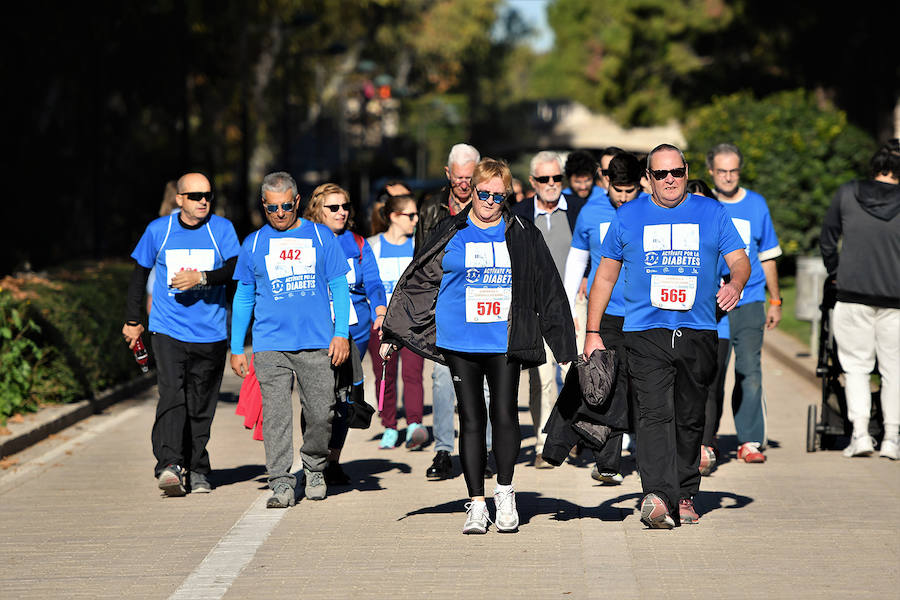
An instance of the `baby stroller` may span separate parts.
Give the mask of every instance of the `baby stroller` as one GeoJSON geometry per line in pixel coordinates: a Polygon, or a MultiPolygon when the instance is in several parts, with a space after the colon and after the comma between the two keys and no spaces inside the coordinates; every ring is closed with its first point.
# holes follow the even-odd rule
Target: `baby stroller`
{"type": "MultiPolygon", "coordinates": [[[[833,277],[828,277],[824,283],[822,299],[816,375],[822,379],[822,396],[821,409],[815,404],[808,405],[806,450],[811,453],[819,449],[833,449],[838,437],[852,435],[852,424],[848,419],[845,393],[841,378],[843,371],[838,358],[837,347],[833,334],[831,317],[836,301],[837,291],[833,277]]],[[[872,392],[872,413],[870,417],[869,434],[876,439],[881,439],[883,432],[883,424],[880,399],[880,390],[872,392]]]]}

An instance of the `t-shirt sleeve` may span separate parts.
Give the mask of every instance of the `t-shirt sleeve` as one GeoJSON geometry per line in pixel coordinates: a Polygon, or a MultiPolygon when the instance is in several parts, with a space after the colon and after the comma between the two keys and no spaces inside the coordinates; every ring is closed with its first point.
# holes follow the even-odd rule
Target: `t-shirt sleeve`
{"type": "Polygon", "coordinates": [[[233,279],[245,284],[255,284],[255,276],[253,268],[252,255],[251,249],[252,249],[253,238],[259,235],[258,232],[248,236],[239,250],[237,263],[234,270],[233,279]]]}
{"type": "Polygon", "coordinates": [[[623,247],[620,223],[617,215],[612,222],[602,243],[600,251],[602,256],[620,261],[623,259],[623,247]]]}
{"type": "Polygon", "coordinates": [[[159,249],[157,241],[153,231],[153,222],[145,230],[137,245],[131,255],[139,265],[148,269],[154,266],[159,249]]]}
{"type": "Polygon", "coordinates": [[[782,254],[768,207],[763,204],[761,219],[761,232],[758,252],[760,260],[767,260],[776,258],[782,254]]]}
{"type": "Polygon", "coordinates": [[[719,205],[716,212],[719,232],[719,250],[721,255],[726,255],[735,250],[745,248],[745,244],[739,234],[732,220],[729,216],[725,208],[719,205]]]}
{"type": "Polygon", "coordinates": [[[577,218],[575,228],[573,232],[571,246],[574,248],[581,250],[589,250],[590,248],[589,232],[588,223],[591,220],[585,216],[587,211],[582,210],[577,218]]]}
{"type": "Polygon", "coordinates": [[[229,220],[223,218],[222,237],[220,248],[223,257],[226,261],[230,258],[237,256],[240,252],[241,246],[233,225],[229,220]]]}

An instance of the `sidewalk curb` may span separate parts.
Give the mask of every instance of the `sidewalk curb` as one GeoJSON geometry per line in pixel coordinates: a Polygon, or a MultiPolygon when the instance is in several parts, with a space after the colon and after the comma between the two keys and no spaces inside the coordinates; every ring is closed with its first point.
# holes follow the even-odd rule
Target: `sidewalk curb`
{"type": "Polygon", "coordinates": [[[26,423],[14,427],[9,424],[6,426],[14,431],[10,435],[0,436],[0,453],[0,458],[19,452],[76,423],[102,411],[112,405],[147,389],[156,383],[156,371],[153,370],[136,378],[103,391],[93,399],[88,399],[69,404],[48,406],[31,415],[26,416],[26,423]]]}

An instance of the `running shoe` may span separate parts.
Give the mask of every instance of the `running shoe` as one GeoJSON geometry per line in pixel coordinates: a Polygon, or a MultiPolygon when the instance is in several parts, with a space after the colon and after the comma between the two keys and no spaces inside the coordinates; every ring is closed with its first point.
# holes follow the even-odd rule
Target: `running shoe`
{"type": "Polygon", "coordinates": [[[892,460],[900,460],[900,440],[896,439],[886,439],[882,441],[880,452],[880,457],[888,458],[892,460]]]}
{"type": "Polygon", "coordinates": [[[663,500],[653,493],[649,493],[642,499],[641,506],[641,521],[650,528],[669,529],[674,528],[675,524],[663,500]]]}
{"type": "Polygon", "coordinates": [[[406,440],[405,445],[407,449],[413,450],[422,448],[429,441],[429,436],[427,428],[418,423],[412,423],[407,426],[406,433],[406,440]]]}
{"type": "Polygon", "coordinates": [[[266,507],[269,508],[287,508],[295,505],[295,494],[293,489],[289,486],[285,484],[277,485],[273,491],[273,495],[267,500],[266,507]]]}
{"type": "Polygon", "coordinates": [[[160,474],[158,478],[158,486],[168,497],[177,497],[184,496],[187,492],[185,481],[185,471],[183,467],[177,464],[172,464],[165,468],[160,474]]]}
{"type": "Polygon", "coordinates": [[[712,447],[703,445],[701,447],[699,471],[701,475],[708,476],[714,469],[717,462],[717,458],[715,452],[712,447]]]}
{"type": "Polygon", "coordinates": [[[498,532],[515,532],[518,530],[519,520],[515,499],[515,493],[511,486],[503,486],[507,489],[501,490],[499,486],[495,489],[494,496],[494,501],[496,514],[495,518],[495,522],[498,532]]]}
{"type": "Polygon", "coordinates": [[[314,471],[304,468],[304,472],[306,481],[305,488],[305,495],[308,500],[322,500],[326,498],[327,488],[323,472],[319,471],[314,471]]]}
{"type": "Polygon", "coordinates": [[[190,483],[191,493],[211,493],[212,488],[207,478],[204,474],[191,471],[190,476],[190,483]]]}
{"type": "Polygon", "coordinates": [[[429,480],[442,480],[452,478],[453,474],[452,467],[452,462],[449,451],[441,450],[436,452],[432,465],[426,470],[426,478],[429,480]]]}
{"type": "Polygon", "coordinates": [[[471,501],[465,505],[466,511],[466,519],[463,530],[463,534],[484,534],[486,533],[489,520],[487,507],[485,501],[471,501]]]}
{"type": "Polygon", "coordinates": [[[867,434],[864,434],[859,436],[854,435],[851,439],[850,444],[844,449],[843,454],[846,457],[859,457],[871,455],[874,451],[874,441],[872,437],[867,434]]]}
{"type": "Polygon", "coordinates": [[[679,501],[679,513],[681,522],[685,524],[696,524],[699,520],[699,515],[696,511],[692,499],[688,498],[684,498],[679,501]]]}
{"type": "Polygon", "coordinates": [[[619,473],[611,471],[600,471],[596,464],[594,465],[591,474],[592,479],[608,485],[618,485],[622,483],[625,478],[619,473]]]}
{"type": "Polygon", "coordinates": [[[760,444],[757,442],[745,442],[739,446],[737,454],[738,459],[750,463],[764,463],[767,459],[760,449],[760,444]]]}
{"type": "Polygon", "coordinates": [[[396,447],[399,436],[398,431],[395,429],[389,428],[384,430],[379,446],[380,449],[392,449],[396,447]]]}

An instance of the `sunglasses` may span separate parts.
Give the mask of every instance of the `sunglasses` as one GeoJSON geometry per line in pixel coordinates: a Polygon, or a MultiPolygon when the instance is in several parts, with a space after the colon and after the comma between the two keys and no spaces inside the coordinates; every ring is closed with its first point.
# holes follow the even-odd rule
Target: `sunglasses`
{"type": "Polygon", "coordinates": [[[215,194],[211,191],[207,191],[205,192],[186,192],[178,194],[186,197],[192,201],[199,202],[205,198],[208,202],[212,202],[215,194]]]}
{"type": "Polygon", "coordinates": [[[648,169],[652,175],[654,179],[659,180],[664,180],[670,172],[674,178],[681,178],[685,177],[686,173],[686,167],[680,167],[676,168],[667,170],[656,170],[648,169]]]}
{"type": "Polygon", "coordinates": [[[563,178],[563,174],[556,174],[558,175],[546,176],[532,176],[538,183],[544,184],[548,183],[551,179],[557,183],[561,182],[563,178]]]}
{"type": "Polygon", "coordinates": [[[339,208],[343,208],[345,211],[349,212],[352,205],[348,201],[348,203],[329,205],[323,205],[323,208],[327,208],[330,212],[335,213],[337,212],[339,208]]]}
{"type": "Polygon", "coordinates": [[[270,204],[264,203],[265,208],[267,213],[272,214],[276,213],[280,209],[285,212],[289,212],[293,210],[297,203],[293,201],[279,204],[270,204]]]}
{"type": "Polygon", "coordinates": [[[492,193],[485,191],[476,191],[477,195],[479,199],[485,202],[489,200],[495,204],[501,204],[505,200],[506,196],[503,194],[496,193],[492,193]]]}
{"type": "Polygon", "coordinates": [[[419,216],[419,212],[414,212],[406,213],[400,212],[399,215],[408,217],[411,221],[419,216]]]}

